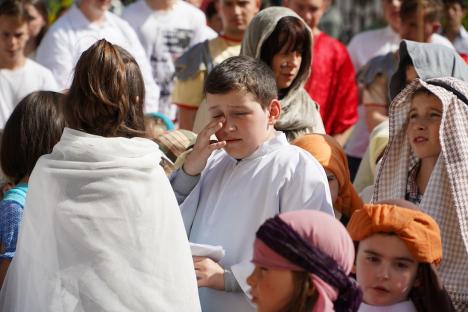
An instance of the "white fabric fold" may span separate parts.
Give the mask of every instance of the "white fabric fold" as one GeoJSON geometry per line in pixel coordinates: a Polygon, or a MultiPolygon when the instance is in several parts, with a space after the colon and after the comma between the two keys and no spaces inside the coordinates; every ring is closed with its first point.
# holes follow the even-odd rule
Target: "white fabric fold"
{"type": "Polygon", "coordinates": [[[105,138],[66,128],[60,141],[54,148],[53,152],[40,158],[30,178],[28,194],[15,257],[11,265],[0,295],[0,311],[94,311],[200,311],[195,275],[188,242],[175,198],[169,183],[159,163],[161,153],[155,143],[147,139],[105,138]]]}

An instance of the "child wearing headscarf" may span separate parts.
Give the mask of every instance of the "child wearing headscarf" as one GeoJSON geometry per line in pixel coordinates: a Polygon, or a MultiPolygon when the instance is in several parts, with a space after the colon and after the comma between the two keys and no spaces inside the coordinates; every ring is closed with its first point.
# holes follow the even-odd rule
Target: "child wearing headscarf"
{"type": "Polygon", "coordinates": [[[363,203],[351,183],[347,158],[343,149],[336,139],[328,135],[316,134],[307,134],[296,139],[291,143],[307,151],[318,160],[325,170],[331,191],[333,206],[335,211],[335,215],[343,221],[348,220],[352,213],[357,209],[361,208],[363,203]]]}
{"type": "Polygon", "coordinates": [[[442,261],[442,246],[439,228],[436,222],[428,215],[420,211],[389,204],[366,205],[354,213],[348,225],[348,232],[357,245],[356,256],[356,274],[357,280],[363,292],[363,301],[358,312],[373,312],[382,311],[409,312],[454,311],[449,297],[438,277],[435,267],[442,261]]]}
{"type": "Polygon", "coordinates": [[[309,311],[318,312],[341,311],[356,311],[361,301],[362,293],[353,279],[348,276],[352,268],[354,257],[354,246],[344,226],[333,217],[318,211],[299,210],[280,214],[266,221],[257,231],[252,262],[255,264],[255,269],[247,280],[251,288],[252,300],[257,306],[258,311],[309,311]]]}
{"type": "Polygon", "coordinates": [[[452,78],[438,78],[425,81],[416,80],[407,87],[395,98],[390,107],[390,137],[388,146],[384,154],[374,188],[373,202],[396,198],[404,198],[419,205],[421,209],[435,219],[441,228],[444,255],[445,259],[439,270],[456,309],[460,311],[468,311],[468,237],[468,190],[465,185],[468,174],[468,123],[468,101],[466,97],[468,93],[468,83],[452,78]]]}

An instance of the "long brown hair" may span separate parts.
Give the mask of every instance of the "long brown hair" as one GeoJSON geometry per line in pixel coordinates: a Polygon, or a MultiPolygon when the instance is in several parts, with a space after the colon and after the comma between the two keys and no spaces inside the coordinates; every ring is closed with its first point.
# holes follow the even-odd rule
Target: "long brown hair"
{"type": "Polygon", "coordinates": [[[293,280],[294,288],[292,297],[288,304],[279,311],[284,312],[307,312],[311,311],[316,302],[318,296],[317,291],[314,287],[312,294],[308,294],[307,292],[312,282],[310,278],[310,273],[305,271],[293,271],[293,280]]]}
{"type": "Polygon", "coordinates": [[[70,127],[85,132],[106,137],[145,137],[143,112],[144,94],[143,78],[134,58],[127,52],[121,54],[122,49],[102,39],[98,41],[82,54],[75,68],[75,73],[64,107],[64,114],[70,127]]]}

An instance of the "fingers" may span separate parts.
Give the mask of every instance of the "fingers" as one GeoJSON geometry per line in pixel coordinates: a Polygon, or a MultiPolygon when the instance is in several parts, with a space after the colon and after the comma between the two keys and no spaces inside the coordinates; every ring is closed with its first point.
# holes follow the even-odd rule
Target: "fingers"
{"type": "Polygon", "coordinates": [[[210,137],[223,127],[223,124],[225,121],[224,117],[220,117],[211,121],[199,134],[198,137],[202,137],[200,138],[204,140],[209,140],[210,137]]]}

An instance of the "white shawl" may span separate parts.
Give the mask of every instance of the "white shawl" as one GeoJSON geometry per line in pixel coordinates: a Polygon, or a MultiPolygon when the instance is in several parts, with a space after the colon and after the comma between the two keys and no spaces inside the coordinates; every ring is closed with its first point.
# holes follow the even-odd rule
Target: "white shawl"
{"type": "Polygon", "coordinates": [[[54,148],[52,153],[40,158],[30,178],[28,194],[15,257],[8,272],[0,297],[0,311],[74,311],[200,311],[195,275],[190,251],[181,216],[171,186],[159,164],[161,153],[155,143],[147,139],[105,138],[66,128],[60,141],[54,148]]]}

